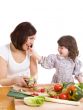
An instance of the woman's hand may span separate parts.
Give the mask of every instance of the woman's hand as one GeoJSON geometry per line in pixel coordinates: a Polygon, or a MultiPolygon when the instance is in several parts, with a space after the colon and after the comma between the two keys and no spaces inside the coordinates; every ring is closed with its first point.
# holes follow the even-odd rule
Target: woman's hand
{"type": "Polygon", "coordinates": [[[12,82],[17,85],[23,87],[27,87],[27,83],[25,82],[25,78],[26,78],[28,77],[21,76],[17,76],[13,78],[12,77],[12,82]]]}

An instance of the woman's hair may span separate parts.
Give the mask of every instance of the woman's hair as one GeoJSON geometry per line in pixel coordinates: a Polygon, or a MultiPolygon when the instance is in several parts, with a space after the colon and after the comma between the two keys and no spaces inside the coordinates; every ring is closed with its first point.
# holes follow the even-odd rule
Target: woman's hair
{"type": "Polygon", "coordinates": [[[36,30],[34,26],[29,22],[23,22],[17,25],[17,26],[11,34],[10,37],[11,37],[11,41],[15,47],[16,49],[23,50],[22,47],[24,43],[25,43],[28,38],[28,37],[32,36],[36,34],[36,30]]]}
{"type": "Polygon", "coordinates": [[[67,48],[69,52],[68,58],[69,56],[74,62],[77,55],[78,56],[79,53],[77,45],[75,38],[69,35],[64,35],[66,36],[62,36],[57,42],[59,46],[63,46],[67,48]]]}

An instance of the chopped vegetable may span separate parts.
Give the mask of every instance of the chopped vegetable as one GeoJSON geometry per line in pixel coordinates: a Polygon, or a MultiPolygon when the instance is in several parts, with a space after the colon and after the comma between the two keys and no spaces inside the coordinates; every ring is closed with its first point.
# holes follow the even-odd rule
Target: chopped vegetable
{"type": "Polygon", "coordinates": [[[13,97],[17,99],[23,99],[25,97],[31,97],[31,95],[30,94],[26,94],[21,92],[19,92],[13,89],[12,89],[8,92],[7,96],[13,97]]]}
{"type": "Polygon", "coordinates": [[[24,99],[24,103],[30,106],[41,106],[44,102],[45,100],[43,96],[36,96],[34,97],[25,97],[24,99]]]}

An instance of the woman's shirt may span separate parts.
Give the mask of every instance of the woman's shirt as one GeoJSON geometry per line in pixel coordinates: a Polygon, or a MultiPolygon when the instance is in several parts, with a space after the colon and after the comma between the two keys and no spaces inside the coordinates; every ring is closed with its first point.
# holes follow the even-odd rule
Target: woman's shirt
{"type": "Polygon", "coordinates": [[[39,62],[40,65],[41,63],[41,66],[47,69],[50,69],[55,68],[56,70],[55,74],[53,76],[52,81],[53,83],[64,82],[73,82],[74,80],[73,79],[73,75],[75,75],[75,77],[79,77],[77,76],[81,75],[80,69],[81,67],[81,63],[77,58],[74,63],[73,60],[69,58],[66,58],[62,57],[59,55],[50,54],[48,57],[42,57],[39,62]]]}
{"type": "MultiPolygon", "coordinates": [[[[10,44],[9,44],[7,45],[6,45],[2,47],[0,47],[0,56],[7,62],[8,72],[8,76],[7,74],[8,77],[17,76],[24,76],[25,75],[26,76],[30,74],[30,67],[29,69],[30,65],[30,57],[27,53],[26,57],[23,62],[19,63],[16,62],[13,57],[10,49],[10,44]]],[[[3,66],[4,66],[4,65],[3,64],[3,66]]]]}

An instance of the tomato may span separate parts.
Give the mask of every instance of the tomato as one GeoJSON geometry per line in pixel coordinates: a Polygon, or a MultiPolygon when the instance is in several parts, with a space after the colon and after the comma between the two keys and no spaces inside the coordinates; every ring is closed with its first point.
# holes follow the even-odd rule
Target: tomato
{"type": "Polygon", "coordinates": [[[54,91],[58,92],[62,90],[63,86],[62,84],[58,83],[54,85],[54,91]]]}
{"type": "Polygon", "coordinates": [[[37,91],[43,93],[45,92],[45,88],[41,88],[37,91]]]}
{"type": "Polygon", "coordinates": [[[35,92],[34,92],[30,95],[34,96],[38,96],[39,94],[35,92]]]}
{"type": "Polygon", "coordinates": [[[65,93],[61,93],[60,95],[59,93],[59,98],[62,99],[67,100],[68,99],[68,95],[65,93]]]}
{"type": "Polygon", "coordinates": [[[57,96],[49,96],[52,98],[57,98],[57,96]]]}

